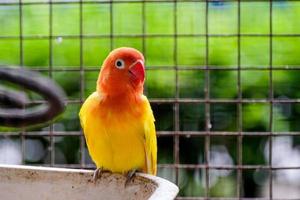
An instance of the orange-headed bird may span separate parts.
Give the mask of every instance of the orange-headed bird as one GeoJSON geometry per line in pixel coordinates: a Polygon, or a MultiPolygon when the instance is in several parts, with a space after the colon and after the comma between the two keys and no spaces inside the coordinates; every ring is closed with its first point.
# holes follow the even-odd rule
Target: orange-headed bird
{"type": "Polygon", "coordinates": [[[104,61],[98,78],[96,91],[88,97],[82,106],[79,115],[89,152],[97,167],[94,175],[98,173],[102,170],[108,170],[114,173],[126,173],[130,174],[136,170],[151,174],[156,175],[157,165],[157,145],[154,121],[154,117],[147,97],[143,95],[143,86],[145,78],[144,57],[140,52],[132,48],[122,47],[112,51],[104,61]]]}

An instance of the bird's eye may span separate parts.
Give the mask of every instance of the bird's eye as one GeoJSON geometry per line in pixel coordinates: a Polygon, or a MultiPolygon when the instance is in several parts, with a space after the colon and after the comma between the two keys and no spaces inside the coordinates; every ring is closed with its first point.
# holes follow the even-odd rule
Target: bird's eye
{"type": "Polygon", "coordinates": [[[119,69],[123,69],[125,66],[125,62],[121,59],[117,59],[115,62],[115,66],[119,69]]]}

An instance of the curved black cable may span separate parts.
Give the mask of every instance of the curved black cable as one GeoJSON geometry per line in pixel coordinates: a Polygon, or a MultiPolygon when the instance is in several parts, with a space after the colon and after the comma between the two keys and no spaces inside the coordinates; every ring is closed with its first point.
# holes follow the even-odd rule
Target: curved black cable
{"type": "Polygon", "coordinates": [[[15,127],[24,127],[38,124],[46,122],[52,119],[64,111],[65,107],[64,98],[65,100],[65,95],[61,88],[56,85],[50,78],[43,77],[38,73],[26,70],[22,68],[0,68],[0,80],[8,81],[21,86],[25,88],[35,92],[43,97],[48,103],[40,105],[32,109],[25,109],[19,108],[24,106],[29,102],[25,94],[20,93],[6,90],[1,87],[0,90],[0,103],[4,104],[4,105],[8,102],[15,107],[13,108],[0,108],[0,125],[4,126],[15,127]]]}

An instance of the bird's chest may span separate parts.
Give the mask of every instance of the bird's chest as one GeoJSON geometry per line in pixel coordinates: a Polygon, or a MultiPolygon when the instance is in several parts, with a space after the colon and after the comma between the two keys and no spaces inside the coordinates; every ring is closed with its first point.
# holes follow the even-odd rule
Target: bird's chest
{"type": "Polygon", "coordinates": [[[144,126],[143,117],[138,116],[136,112],[116,112],[116,110],[106,110],[106,113],[99,115],[97,122],[97,132],[94,132],[95,136],[95,140],[92,141],[94,149],[97,153],[95,160],[98,161],[99,165],[102,165],[108,168],[112,168],[116,171],[120,171],[122,169],[129,169],[133,167],[139,167],[144,161],[144,126]]]}
{"type": "Polygon", "coordinates": [[[138,146],[143,140],[144,130],[144,126],[143,117],[136,114],[136,112],[118,112],[112,111],[106,113],[98,122],[101,123],[102,130],[100,134],[111,144],[111,148],[115,151],[114,149],[119,149],[119,147],[123,147],[130,150],[132,144],[133,145],[138,146]]]}
{"type": "Polygon", "coordinates": [[[116,129],[129,127],[133,127],[136,125],[140,124],[143,120],[143,108],[141,105],[137,104],[130,106],[114,105],[116,106],[106,106],[105,104],[100,106],[97,115],[98,115],[99,123],[102,123],[103,125],[112,129],[116,128],[116,129]]]}

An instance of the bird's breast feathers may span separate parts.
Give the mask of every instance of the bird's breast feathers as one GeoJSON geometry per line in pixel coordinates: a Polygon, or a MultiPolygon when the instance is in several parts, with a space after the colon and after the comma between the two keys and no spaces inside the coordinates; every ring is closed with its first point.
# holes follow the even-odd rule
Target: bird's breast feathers
{"type": "Polygon", "coordinates": [[[97,166],[109,169],[114,172],[125,172],[135,168],[138,169],[143,168],[146,162],[145,151],[145,130],[150,119],[150,123],[154,123],[154,119],[152,113],[149,103],[145,97],[141,95],[139,99],[135,99],[128,102],[124,99],[106,99],[95,92],[86,100],[81,109],[80,114],[81,123],[83,128],[90,154],[97,166]]]}

